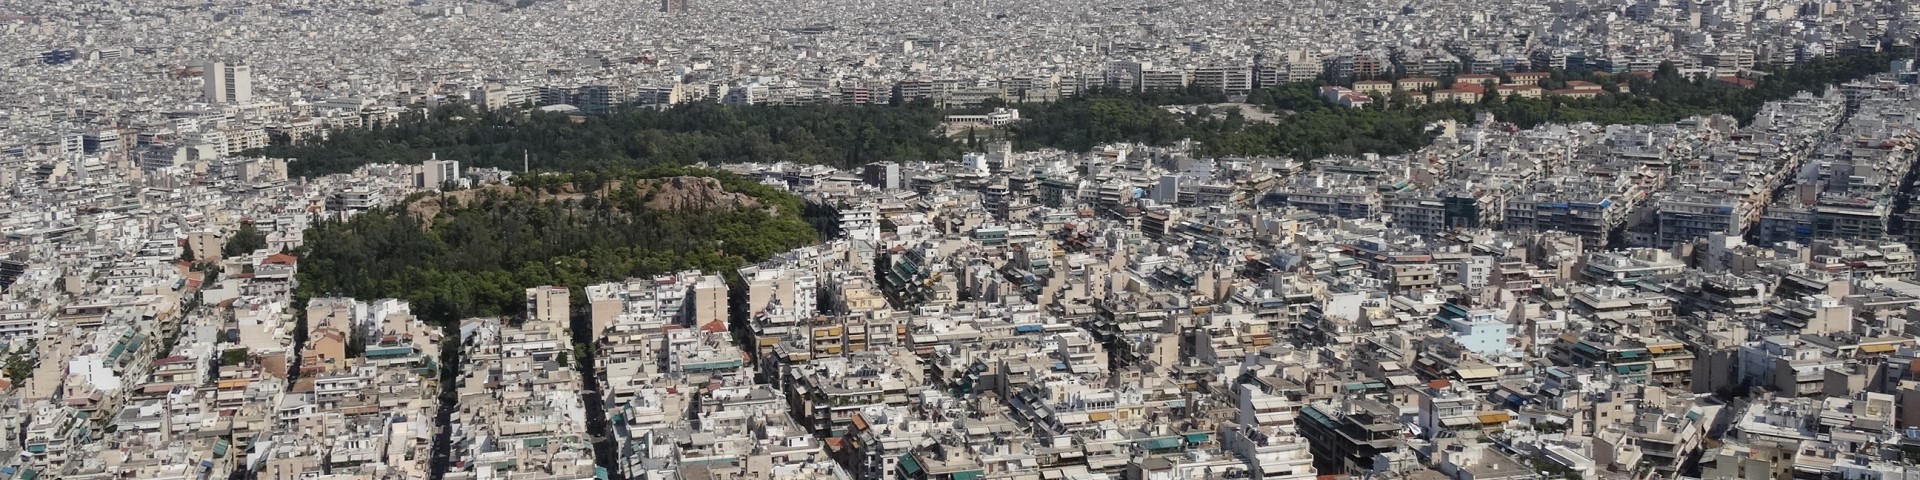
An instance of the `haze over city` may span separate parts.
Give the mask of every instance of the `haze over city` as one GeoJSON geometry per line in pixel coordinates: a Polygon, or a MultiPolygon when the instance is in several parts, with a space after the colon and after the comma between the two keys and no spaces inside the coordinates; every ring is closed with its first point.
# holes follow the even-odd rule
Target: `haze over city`
{"type": "Polygon", "coordinates": [[[0,0],[0,480],[1171,480],[1920,479],[1920,207],[1913,203],[1920,171],[1920,1],[1576,0],[1533,2],[1426,0],[893,0],[0,0]]]}

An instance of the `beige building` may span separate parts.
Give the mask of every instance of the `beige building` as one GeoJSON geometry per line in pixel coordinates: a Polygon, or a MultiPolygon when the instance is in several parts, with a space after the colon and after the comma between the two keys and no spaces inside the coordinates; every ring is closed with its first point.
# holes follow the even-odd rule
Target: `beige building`
{"type": "Polygon", "coordinates": [[[221,253],[226,242],[226,237],[220,233],[212,232],[201,232],[188,235],[185,241],[194,261],[216,261],[221,259],[221,253]]]}
{"type": "Polygon", "coordinates": [[[562,337],[570,324],[570,290],[565,287],[551,286],[532,287],[526,290],[526,314],[529,321],[545,322],[552,330],[555,336],[562,337]]]}
{"type": "Polygon", "coordinates": [[[689,305],[690,323],[696,326],[703,326],[715,322],[725,325],[728,319],[727,286],[723,278],[718,275],[705,275],[700,277],[690,286],[689,305]]]}
{"type": "Polygon", "coordinates": [[[1430,88],[1438,88],[1440,83],[1437,79],[1426,77],[1410,77],[1399,80],[1396,84],[1399,89],[1405,91],[1419,91],[1430,88]]]}

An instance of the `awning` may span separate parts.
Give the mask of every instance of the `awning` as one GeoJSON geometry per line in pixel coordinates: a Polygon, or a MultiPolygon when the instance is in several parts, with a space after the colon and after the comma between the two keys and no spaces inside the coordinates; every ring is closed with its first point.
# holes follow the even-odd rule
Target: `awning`
{"type": "Polygon", "coordinates": [[[1873,354],[1888,353],[1895,351],[1896,347],[1892,344],[1866,344],[1859,347],[1860,352],[1873,354]]]}
{"type": "Polygon", "coordinates": [[[909,476],[916,475],[921,471],[921,467],[911,454],[903,454],[900,458],[900,467],[901,471],[909,476]]]}
{"type": "Polygon", "coordinates": [[[1386,379],[1389,384],[1396,387],[1410,387],[1420,385],[1424,383],[1416,377],[1412,375],[1396,375],[1391,376],[1386,379]]]}
{"type": "Polygon", "coordinates": [[[1088,419],[1091,421],[1098,422],[1110,420],[1112,417],[1111,413],[1107,412],[1088,412],[1088,419]]]}
{"type": "Polygon", "coordinates": [[[1490,367],[1474,367],[1472,368],[1458,369],[1457,372],[1462,379],[1488,379],[1497,377],[1499,374],[1497,369],[1490,367]]]}
{"type": "Polygon", "coordinates": [[[1512,419],[1511,413],[1503,412],[1483,412],[1478,415],[1479,422],[1484,425],[1492,425],[1506,423],[1512,419]]]}

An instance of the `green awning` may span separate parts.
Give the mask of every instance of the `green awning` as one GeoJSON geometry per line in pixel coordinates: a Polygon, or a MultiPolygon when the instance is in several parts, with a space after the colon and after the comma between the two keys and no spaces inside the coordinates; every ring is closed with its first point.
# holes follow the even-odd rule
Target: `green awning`
{"type": "Polygon", "coordinates": [[[1137,442],[1145,449],[1151,451],[1164,450],[1180,448],[1183,440],[1179,437],[1168,437],[1166,438],[1157,438],[1144,440],[1137,442]]]}
{"type": "Polygon", "coordinates": [[[547,439],[543,437],[538,437],[536,438],[529,438],[524,440],[523,443],[526,448],[541,448],[547,445],[547,439]]]}
{"type": "Polygon", "coordinates": [[[370,359],[376,359],[399,358],[409,356],[414,353],[414,349],[412,345],[399,345],[397,346],[373,347],[366,349],[364,356],[370,359]]]}
{"type": "Polygon", "coordinates": [[[918,474],[922,470],[921,467],[911,454],[903,454],[900,458],[900,468],[903,473],[910,476],[918,474]]]}
{"type": "Polygon", "coordinates": [[[1209,433],[1190,433],[1185,435],[1185,440],[1190,443],[1202,443],[1207,441],[1211,438],[1209,433]]]}
{"type": "Polygon", "coordinates": [[[1301,412],[1311,419],[1317,422],[1328,425],[1332,425],[1333,423],[1330,417],[1316,408],[1311,406],[1302,409],[1301,412]]]}
{"type": "Polygon", "coordinates": [[[984,473],[978,470],[967,470],[969,471],[956,472],[951,475],[951,480],[974,480],[982,477],[984,473]]]}

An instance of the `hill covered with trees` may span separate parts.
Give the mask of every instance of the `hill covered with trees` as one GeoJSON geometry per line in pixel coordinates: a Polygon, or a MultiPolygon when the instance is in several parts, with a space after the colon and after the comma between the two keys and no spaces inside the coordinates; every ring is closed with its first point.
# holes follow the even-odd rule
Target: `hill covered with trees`
{"type": "Polygon", "coordinates": [[[245,155],[298,159],[288,165],[293,175],[307,176],[346,172],[368,163],[417,163],[431,156],[462,160],[466,165],[520,170],[525,151],[534,169],[553,171],[624,168],[637,170],[654,166],[765,161],[790,161],[848,167],[876,161],[958,158],[960,144],[937,133],[945,113],[922,102],[895,107],[807,106],[737,106],[691,102],[662,110],[641,108],[577,115],[509,110],[481,111],[466,105],[448,105],[370,129],[336,131],[326,140],[290,144],[284,142],[250,151],[245,155]]]}
{"type": "MultiPolygon", "coordinates": [[[[1277,114],[1272,122],[1250,121],[1237,110],[1188,114],[1170,112],[1163,106],[1222,103],[1225,95],[1196,88],[1148,92],[1091,91],[1053,103],[1018,105],[1024,119],[1006,132],[1020,150],[1049,147],[1081,152],[1096,145],[1123,141],[1162,145],[1189,138],[1201,142],[1203,153],[1230,155],[1275,155],[1309,159],[1328,155],[1395,154],[1416,150],[1432,140],[1426,126],[1440,120],[1470,121],[1482,111],[1525,128],[1544,123],[1648,124],[1673,122],[1694,115],[1719,113],[1749,120],[1766,102],[1884,71],[1894,54],[1857,54],[1819,58],[1791,66],[1764,66],[1750,89],[1713,79],[1688,78],[1668,64],[1649,75],[1619,75],[1590,71],[1553,71],[1543,86],[1559,89],[1575,79],[1604,85],[1607,93],[1591,99],[1552,97],[1534,99],[1489,95],[1478,103],[1420,104],[1398,92],[1363,108],[1340,108],[1318,97],[1318,83],[1307,82],[1257,89],[1248,96],[1248,103],[1277,114]]],[[[637,108],[590,114],[555,114],[520,110],[480,111],[465,105],[445,106],[371,129],[334,132],[327,140],[293,144],[280,143],[245,154],[298,159],[289,165],[294,175],[342,173],[368,163],[416,163],[433,155],[465,161],[467,165],[519,169],[525,151],[537,170],[579,172],[709,163],[791,161],[850,168],[874,161],[948,160],[960,157],[966,143],[944,136],[941,124],[949,113],[978,113],[1006,103],[990,99],[987,107],[947,112],[920,101],[898,106],[740,106],[693,102],[664,109],[637,108]]]]}
{"type": "Polygon", "coordinates": [[[740,267],[815,241],[816,233],[801,216],[803,205],[797,197],[724,172],[662,168],[597,180],[597,185],[581,191],[562,174],[532,186],[500,187],[415,196],[397,207],[366,212],[344,221],[321,222],[308,230],[301,251],[299,300],[325,296],[404,299],[411,302],[415,313],[428,320],[451,321],[472,316],[514,314],[524,309],[524,287],[548,285],[576,286],[694,268],[730,274],[740,267]]]}
{"type": "Polygon", "coordinates": [[[1668,123],[1701,114],[1726,114],[1748,122],[1766,102],[1787,98],[1801,91],[1823,92],[1827,85],[1855,80],[1886,70],[1894,54],[1859,54],[1819,58],[1793,66],[1763,66],[1765,73],[1750,89],[1715,79],[1687,78],[1669,64],[1648,75],[1613,75],[1590,71],[1555,71],[1544,83],[1554,89],[1576,80],[1606,85],[1607,93],[1591,99],[1549,97],[1536,99],[1490,95],[1475,104],[1452,103],[1419,104],[1398,93],[1362,108],[1340,108],[1318,97],[1319,83],[1303,82],[1256,90],[1248,98],[1248,103],[1279,114],[1272,122],[1249,122],[1238,111],[1185,115],[1167,111],[1166,105],[1219,102],[1191,95],[1168,96],[1099,91],[1049,104],[1021,107],[1024,121],[1011,127],[1011,135],[1022,149],[1050,147],[1079,151],[1101,144],[1126,141],[1162,145],[1188,138],[1201,142],[1204,153],[1231,155],[1276,155],[1307,159],[1329,155],[1398,154],[1420,149],[1432,139],[1426,125],[1441,120],[1470,121],[1483,111],[1524,128],[1550,123],[1645,124],[1668,123]]]}

